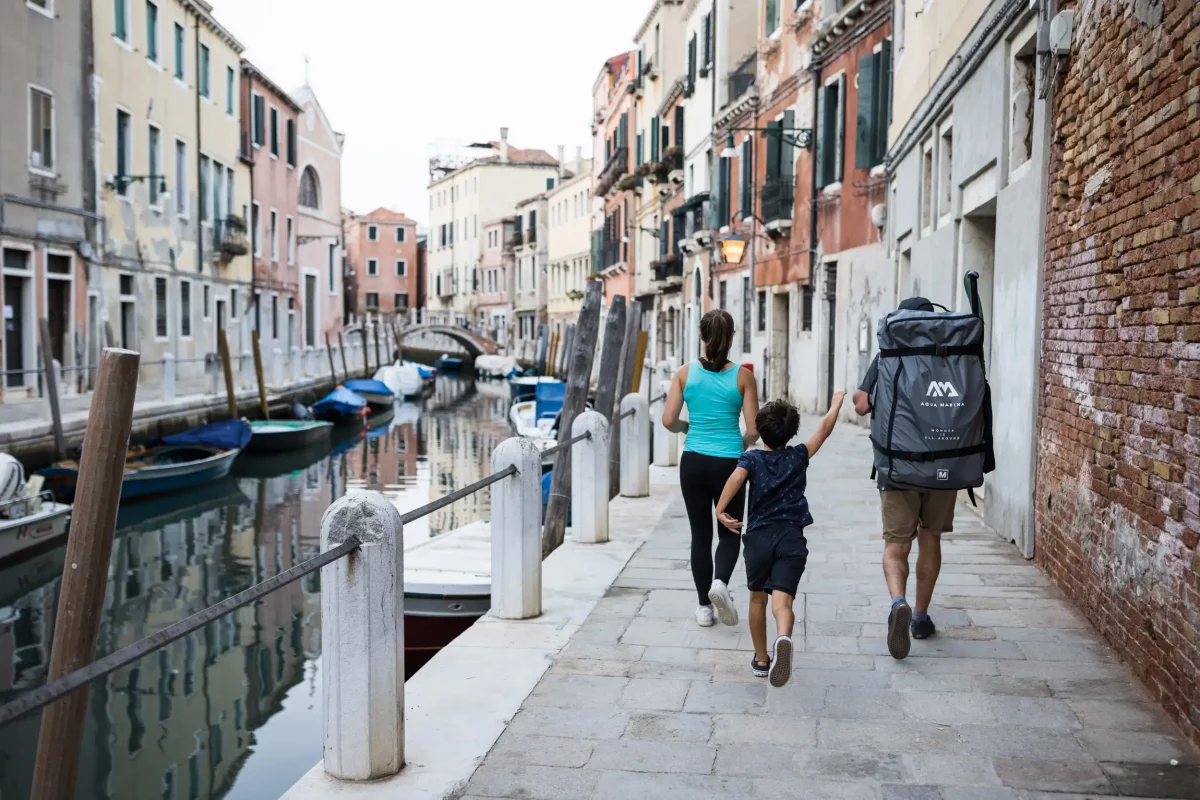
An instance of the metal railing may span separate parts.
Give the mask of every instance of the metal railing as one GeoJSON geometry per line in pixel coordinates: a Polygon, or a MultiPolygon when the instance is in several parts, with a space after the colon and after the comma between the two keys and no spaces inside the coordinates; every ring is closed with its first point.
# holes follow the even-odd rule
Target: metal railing
{"type": "Polygon", "coordinates": [[[732,104],[755,85],[757,65],[757,51],[751,51],[746,57],[734,70],[729,73],[727,78],[728,86],[728,103],[732,104]]]}
{"type": "Polygon", "coordinates": [[[777,221],[788,221],[792,219],[794,203],[794,180],[789,177],[779,176],[768,178],[764,184],[761,193],[762,212],[763,220],[769,223],[777,221]]]}

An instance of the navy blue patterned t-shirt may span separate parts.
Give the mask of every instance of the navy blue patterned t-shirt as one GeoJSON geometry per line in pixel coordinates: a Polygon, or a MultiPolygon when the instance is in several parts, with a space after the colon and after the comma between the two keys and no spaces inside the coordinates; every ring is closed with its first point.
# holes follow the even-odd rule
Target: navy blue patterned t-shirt
{"type": "Polygon", "coordinates": [[[749,533],[770,528],[789,527],[800,529],[813,523],[805,495],[807,467],[809,463],[809,454],[806,444],[775,450],[748,450],[739,458],[738,466],[747,470],[749,484],[749,502],[748,517],[744,533],[749,533]]]}

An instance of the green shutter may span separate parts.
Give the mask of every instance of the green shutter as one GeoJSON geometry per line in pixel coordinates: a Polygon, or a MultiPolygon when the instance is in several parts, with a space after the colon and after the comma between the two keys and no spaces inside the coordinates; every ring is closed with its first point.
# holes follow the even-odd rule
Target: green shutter
{"type": "Polygon", "coordinates": [[[781,152],[780,143],[781,123],[776,121],[767,122],[766,129],[766,180],[777,178],[780,174],[780,162],[781,152]]]}
{"type": "Polygon", "coordinates": [[[716,221],[714,227],[719,228],[729,224],[730,216],[729,204],[730,184],[730,167],[731,159],[725,158],[718,158],[718,178],[717,183],[718,189],[717,196],[714,202],[714,212],[716,216],[716,221]]]}
{"type": "Polygon", "coordinates": [[[875,164],[884,162],[888,148],[891,96],[892,49],[890,39],[885,39],[881,44],[881,50],[877,57],[876,64],[878,79],[876,83],[876,119],[875,164]]]}
{"type": "Polygon", "coordinates": [[[827,121],[826,87],[817,87],[817,107],[815,123],[815,130],[814,159],[816,174],[816,188],[821,188],[830,183],[828,163],[830,159],[831,144],[827,121]]]}
{"type": "Polygon", "coordinates": [[[739,216],[745,218],[753,214],[752,202],[753,196],[751,183],[752,179],[751,164],[753,143],[751,138],[747,138],[743,143],[741,155],[740,203],[739,216]]]}
{"type": "Polygon", "coordinates": [[[644,161],[644,133],[639,132],[636,137],[636,165],[641,166],[644,161]]]}
{"type": "Polygon", "coordinates": [[[657,116],[651,118],[651,147],[650,160],[652,163],[659,161],[659,120],[657,116]]]}
{"type": "Polygon", "coordinates": [[[846,97],[846,76],[843,72],[838,77],[834,125],[834,163],[832,176],[835,183],[843,180],[844,173],[845,123],[846,97]]]}
{"type": "Polygon", "coordinates": [[[876,142],[877,108],[876,86],[878,57],[873,54],[865,54],[858,57],[858,77],[855,149],[855,167],[859,169],[868,169],[876,164],[875,156],[876,142]]]}
{"type": "Polygon", "coordinates": [[[784,113],[782,124],[782,130],[789,141],[781,141],[781,163],[780,175],[790,180],[794,175],[795,154],[794,147],[791,141],[795,136],[795,129],[794,111],[789,110],[784,113]]]}
{"type": "Polygon", "coordinates": [[[766,6],[765,25],[765,33],[768,37],[775,32],[779,26],[779,0],[767,0],[766,6]]]}

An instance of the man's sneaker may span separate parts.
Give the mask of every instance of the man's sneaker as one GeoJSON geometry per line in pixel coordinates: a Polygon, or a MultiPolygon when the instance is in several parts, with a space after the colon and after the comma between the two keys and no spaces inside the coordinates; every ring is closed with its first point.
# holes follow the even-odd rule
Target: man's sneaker
{"type": "Polygon", "coordinates": [[[714,625],[714,611],[712,606],[698,606],[695,612],[695,619],[699,626],[704,627],[710,627],[714,625]]]}
{"type": "Polygon", "coordinates": [[[769,678],[770,685],[776,688],[781,688],[789,681],[792,670],[792,654],[793,644],[790,636],[780,636],[775,640],[773,658],[770,665],[769,678]]]}
{"type": "Polygon", "coordinates": [[[760,678],[767,677],[771,666],[771,661],[769,657],[766,662],[759,662],[756,657],[752,657],[751,664],[751,670],[753,675],[760,678]]]}
{"type": "Polygon", "coordinates": [[[905,601],[898,601],[892,606],[888,621],[888,630],[887,643],[889,652],[892,657],[899,660],[906,658],[909,653],[911,644],[910,637],[910,625],[912,621],[912,609],[905,601]]]}
{"type": "Polygon", "coordinates": [[[708,596],[716,610],[716,614],[721,623],[728,626],[735,626],[738,621],[738,615],[731,595],[725,583],[718,579],[713,581],[708,596]]]}
{"type": "Polygon", "coordinates": [[[923,620],[913,619],[910,627],[912,639],[926,639],[932,636],[936,633],[936,628],[931,618],[927,614],[923,620]]]}

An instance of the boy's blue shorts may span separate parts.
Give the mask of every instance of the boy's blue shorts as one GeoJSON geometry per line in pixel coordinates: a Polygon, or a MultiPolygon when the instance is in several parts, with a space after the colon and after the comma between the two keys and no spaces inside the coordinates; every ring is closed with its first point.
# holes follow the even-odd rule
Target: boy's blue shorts
{"type": "Polygon", "coordinates": [[[808,553],[804,529],[786,526],[755,530],[743,536],[743,548],[748,590],[770,593],[775,590],[795,596],[806,565],[808,553]]]}

